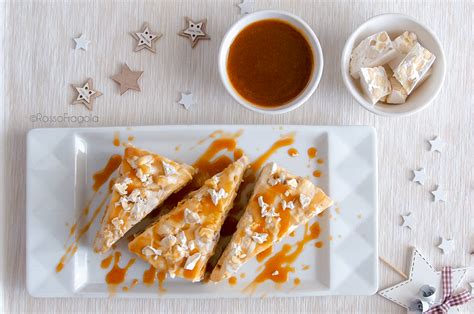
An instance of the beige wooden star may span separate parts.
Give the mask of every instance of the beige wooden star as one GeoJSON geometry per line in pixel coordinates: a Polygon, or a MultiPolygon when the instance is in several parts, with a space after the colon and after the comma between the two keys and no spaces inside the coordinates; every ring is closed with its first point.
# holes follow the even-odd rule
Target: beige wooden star
{"type": "Polygon", "coordinates": [[[94,99],[102,95],[102,93],[94,89],[93,82],[92,78],[88,78],[86,82],[82,85],[76,86],[77,85],[72,85],[73,89],[76,91],[77,95],[72,104],[74,105],[79,104],[83,104],[88,110],[92,110],[93,109],[93,105],[94,99]]]}
{"type": "Polygon", "coordinates": [[[138,81],[141,76],[143,73],[143,71],[131,71],[127,64],[125,63],[124,63],[121,68],[121,72],[111,77],[114,81],[120,85],[120,94],[122,95],[129,90],[132,89],[132,90],[141,91],[138,81]]]}
{"type": "Polygon", "coordinates": [[[205,30],[207,19],[204,19],[197,22],[192,21],[189,17],[185,17],[185,18],[187,25],[185,29],[181,30],[177,35],[182,36],[190,39],[192,44],[192,48],[194,48],[200,40],[204,40],[205,39],[209,40],[211,38],[206,34],[205,30]]]}
{"type": "Polygon", "coordinates": [[[133,32],[130,34],[137,40],[137,44],[135,48],[135,51],[139,51],[145,49],[146,49],[154,53],[156,52],[155,47],[155,43],[158,39],[162,37],[164,35],[161,33],[155,33],[151,31],[148,24],[144,23],[141,31],[133,32]]]}

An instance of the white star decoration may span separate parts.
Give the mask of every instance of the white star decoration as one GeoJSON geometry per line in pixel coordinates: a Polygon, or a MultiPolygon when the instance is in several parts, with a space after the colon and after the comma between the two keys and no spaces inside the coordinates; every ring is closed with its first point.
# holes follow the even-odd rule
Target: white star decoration
{"type": "Polygon", "coordinates": [[[415,182],[420,183],[418,184],[424,185],[426,178],[427,178],[426,173],[424,168],[420,168],[419,170],[413,170],[414,177],[412,181],[415,182]]]}
{"type": "Polygon", "coordinates": [[[401,215],[403,219],[403,222],[402,227],[407,227],[413,230],[415,222],[415,220],[411,212],[406,215],[401,215]]]}
{"type": "Polygon", "coordinates": [[[470,287],[470,291],[471,295],[474,294],[474,282],[471,282],[469,283],[470,287]]]}
{"type": "Polygon", "coordinates": [[[435,151],[442,152],[442,148],[444,147],[445,143],[439,136],[436,136],[434,139],[429,141],[430,145],[431,145],[430,149],[430,153],[431,152],[435,151]]]}
{"type": "MultiPolygon", "coordinates": [[[[434,305],[437,305],[441,303],[443,295],[441,280],[441,272],[435,270],[416,248],[413,248],[411,260],[409,267],[410,271],[408,280],[405,281],[383,290],[379,292],[380,295],[401,306],[407,308],[412,300],[417,297],[420,288],[424,285],[430,285],[436,289],[436,296],[434,305]]],[[[452,287],[454,291],[457,288],[465,275],[467,271],[467,268],[459,268],[455,269],[452,269],[452,287]]]]}
{"type": "Polygon", "coordinates": [[[236,5],[240,8],[240,13],[243,14],[247,14],[253,12],[253,10],[255,2],[252,0],[242,0],[242,2],[236,5]]]}
{"type": "Polygon", "coordinates": [[[192,93],[181,93],[181,99],[177,102],[182,105],[187,110],[189,110],[191,106],[195,104],[192,93]]]}
{"type": "Polygon", "coordinates": [[[438,248],[440,248],[442,250],[443,254],[447,254],[453,251],[454,251],[454,247],[455,245],[454,240],[450,239],[446,239],[442,237],[439,238],[441,238],[441,242],[438,246],[438,248]]]}
{"type": "Polygon", "coordinates": [[[446,202],[447,198],[446,192],[442,191],[440,186],[438,185],[435,191],[434,189],[431,193],[434,197],[433,201],[436,202],[441,201],[446,202]]]}
{"type": "Polygon", "coordinates": [[[91,42],[85,38],[83,33],[82,35],[81,33],[80,37],[76,38],[74,38],[75,44],[76,42],[75,49],[76,50],[80,49],[87,50],[88,46],[88,44],[91,42]]]}

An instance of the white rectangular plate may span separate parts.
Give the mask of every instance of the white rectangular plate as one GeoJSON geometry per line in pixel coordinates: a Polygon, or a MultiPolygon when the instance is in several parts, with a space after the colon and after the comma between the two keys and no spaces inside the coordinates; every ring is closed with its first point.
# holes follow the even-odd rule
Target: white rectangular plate
{"type": "MultiPolygon", "coordinates": [[[[258,274],[260,264],[254,260],[243,266],[237,275],[237,284],[231,286],[227,281],[217,284],[191,283],[177,279],[166,279],[164,283],[165,292],[159,293],[157,285],[149,286],[142,283],[142,275],[149,265],[139,259],[130,268],[124,283],[116,288],[116,297],[198,298],[268,296],[370,295],[377,291],[377,187],[376,134],[372,127],[211,125],[163,126],[66,129],[34,129],[27,136],[27,286],[30,294],[37,297],[105,297],[110,295],[110,287],[104,282],[107,271],[99,266],[104,257],[93,253],[91,244],[99,225],[100,213],[78,245],[77,252],[58,274],[54,269],[65,249],[70,227],[92,196],[92,175],[103,167],[112,154],[122,154],[123,148],[111,144],[117,133],[123,141],[133,135],[133,145],[191,164],[203,153],[212,139],[196,144],[217,129],[231,133],[244,130],[237,143],[253,161],[284,134],[295,133],[295,142],[291,146],[299,151],[299,157],[290,157],[287,151],[289,147],[284,147],[271,156],[269,161],[274,161],[297,175],[309,177],[335,201],[335,206],[319,219],[322,233],[317,241],[322,241],[322,248],[316,248],[313,241],[307,244],[293,266],[295,270],[287,283],[279,285],[267,280],[251,295],[242,291],[258,274]],[[323,164],[317,164],[315,159],[310,160],[306,152],[309,147],[316,147],[323,164]],[[134,278],[139,280],[138,284],[125,293],[121,287],[130,286],[134,278]],[[323,175],[316,179],[311,173],[317,168],[323,175]],[[293,284],[296,277],[301,280],[300,284],[293,284]]],[[[285,243],[294,244],[303,237],[303,228],[299,228],[294,237],[289,237],[275,246],[274,253],[285,243]]],[[[133,257],[126,249],[126,243],[117,247],[122,253],[121,268],[133,257]]],[[[90,216],[101,197],[91,206],[90,216]]]]}

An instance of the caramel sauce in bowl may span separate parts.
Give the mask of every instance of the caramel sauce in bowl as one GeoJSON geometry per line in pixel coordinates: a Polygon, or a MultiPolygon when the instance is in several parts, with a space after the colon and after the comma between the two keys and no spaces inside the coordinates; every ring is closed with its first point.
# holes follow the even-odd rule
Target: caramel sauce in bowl
{"type": "Polygon", "coordinates": [[[222,81],[229,94],[239,103],[246,108],[256,112],[267,114],[279,114],[291,111],[305,103],[316,89],[322,76],[323,68],[323,56],[321,47],[318,39],[311,28],[300,18],[294,15],[283,11],[264,10],[246,15],[234,24],[225,35],[220,46],[218,61],[219,73],[222,81]]]}

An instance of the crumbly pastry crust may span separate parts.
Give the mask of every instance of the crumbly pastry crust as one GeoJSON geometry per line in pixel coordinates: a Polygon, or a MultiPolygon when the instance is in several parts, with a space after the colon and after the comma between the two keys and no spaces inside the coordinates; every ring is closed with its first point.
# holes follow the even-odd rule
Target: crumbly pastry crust
{"type": "Polygon", "coordinates": [[[203,279],[207,262],[213,254],[219,238],[221,228],[228,213],[232,206],[245,171],[249,164],[248,158],[243,156],[220,173],[208,179],[200,189],[191,193],[173,209],[129,243],[129,250],[145,260],[160,271],[165,271],[172,277],[181,277],[195,282],[203,279]]]}
{"type": "Polygon", "coordinates": [[[110,202],[101,221],[101,226],[94,241],[94,250],[98,253],[104,253],[129,230],[163,202],[168,197],[182,188],[191,180],[196,171],[193,167],[173,161],[164,157],[129,145],[125,150],[119,172],[119,177],[114,184],[110,202]]]}
{"type": "Polygon", "coordinates": [[[284,169],[279,167],[274,163],[269,163],[263,169],[257,181],[255,188],[244,213],[238,224],[237,229],[212,272],[210,276],[211,281],[218,282],[233,275],[245,263],[261,252],[278,242],[298,227],[308,222],[311,218],[320,213],[332,205],[332,201],[322,190],[306,179],[292,175],[284,169]]]}

